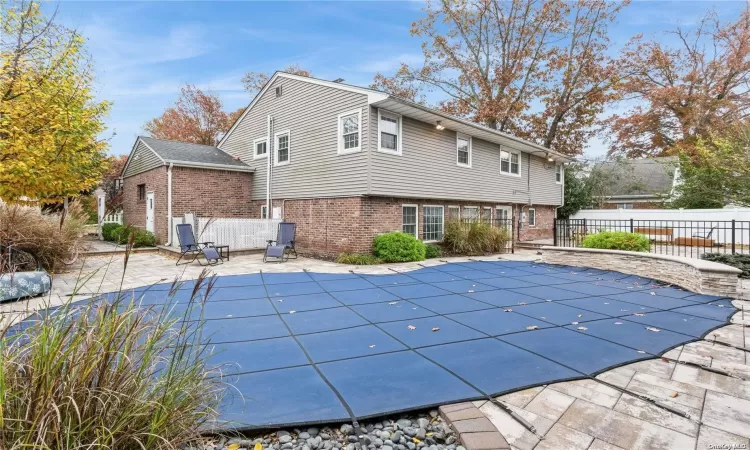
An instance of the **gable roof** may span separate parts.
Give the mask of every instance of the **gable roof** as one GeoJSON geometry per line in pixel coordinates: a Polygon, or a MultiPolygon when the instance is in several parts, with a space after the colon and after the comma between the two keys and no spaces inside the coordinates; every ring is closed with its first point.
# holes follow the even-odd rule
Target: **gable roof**
{"type": "Polygon", "coordinates": [[[647,197],[657,197],[669,194],[672,190],[678,170],[679,158],[673,156],[605,162],[596,165],[597,170],[604,170],[613,174],[610,187],[610,198],[647,197]]]}
{"type": "Polygon", "coordinates": [[[133,153],[140,141],[159,158],[165,165],[172,164],[176,166],[251,172],[255,170],[246,164],[223,151],[217,147],[176,141],[164,140],[143,136],[139,136],[136,140],[127,163],[120,174],[125,174],[133,153]]]}
{"type": "Polygon", "coordinates": [[[480,138],[487,141],[504,145],[515,143],[514,148],[527,153],[542,154],[548,155],[562,161],[572,161],[574,158],[536,144],[464,119],[459,118],[445,113],[375,89],[358,87],[353,85],[297,75],[277,71],[265,84],[219,142],[219,148],[223,143],[278,77],[287,78],[365,95],[368,97],[368,104],[377,107],[381,107],[406,116],[429,122],[434,122],[434,117],[438,117],[446,128],[480,138]]]}

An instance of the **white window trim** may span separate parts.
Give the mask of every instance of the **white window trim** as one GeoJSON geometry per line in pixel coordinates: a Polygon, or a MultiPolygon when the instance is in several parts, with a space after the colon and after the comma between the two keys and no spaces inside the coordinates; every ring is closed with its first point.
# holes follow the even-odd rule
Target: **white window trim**
{"type": "MultiPolygon", "coordinates": [[[[518,155],[518,174],[514,174],[510,172],[506,172],[502,171],[502,157],[500,157],[499,163],[499,171],[501,175],[516,177],[520,178],[522,175],[522,164],[523,160],[521,152],[514,150],[500,148],[500,152],[504,151],[509,153],[509,154],[513,153],[518,155]]],[[[509,162],[509,171],[510,169],[510,160],[509,162]]],[[[501,156],[501,153],[498,154],[501,156]]]]}
{"type": "Polygon", "coordinates": [[[556,184],[562,184],[564,177],[564,169],[562,165],[560,164],[556,164],[555,167],[555,176],[556,184]],[[560,179],[561,180],[557,181],[557,173],[558,169],[560,172],[560,179]]]}
{"type": "Polygon", "coordinates": [[[290,130],[284,130],[274,134],[274,166],[284,166],[290,164],[291,158],[291,137],[290,130]],[[288,159],[283,162],[278,162],[279,142],[279,137],[284,135],[288,135],[288,159]]]}
{"type": "Polygon", "coordinates": [[[528,208],[527,213],[527,223],[529,227],[536,227],[536,219],[535,208],[528,208]],[[533,225],[530,221],[531,215],[531,211],[534,211],[533,218],[534,216],[534,222],[533,225]]]}
{"type": "Polygon", "coordinates": [[[419,206],[416,204],[402,204],[402,225],[401,230],[403,233],[403,208],[406,207],[414,207],[415,209],[415,233],[414,235],[416,239],[419,239],[419,219],[418,221],[419,213],[419,206]]]}
{"type": "MultiPolygon", "coordinates": [[[[424,208],[429,207],[436,208],[440,208],[442,212],[441,217],[442,215],[442,232],[444,236],[445,230],[445,208],[447,208],[443,205],[432,205],[424,204],[422,205],[423,211],[423,218],[424,216],[424,208]]],[[[425,243],[431,243],[440,242],[439,240],[424,240],[425,243]]],[[[424,236],[424,229],[423,231],[423,238],[424,236]]]]}
{"type": "Polygon", "coordinates": [[[472,137],[470,136],[458,133],[456,135],[456,162],[457,166],[471,168],[472,166],[472,137]],[[458,162],[458,141],[460,138],[463,139],[468,140],[468,164],[458,162]]]}
{"type": "Polygon", "coordinates": [[[337,118],[337,129],[338,155],[360,152],[362,148],[362,113],[361,108],[359,109],[350,111],[339,114],[337,118]],[[344,144],[342,122],[342,118],[356,113],[358,117],[358,146],[353,148],[344,149],[344,144]]]}
{"type": "MultiPolygon", "coordinates": [[[[463,206],[463,212],[466,212],[467,209],[475,209],[477,214],[477,215],[475,218],[475,220],[481,220],[480,213],[480,208],[477,206],[463,206]]],[[[465,217],[462,215],[460,215],[460,218],[463,219],[467,219],[467,217],[465,217]]]]}
{"type": "Polygon", "coordinates": [[[402,154],[402,134],[403,136],[402,127],[402,115],[391,112],[390,111],[378,108],[378,114],[377,118],[378,128],[377,135],[378,133],[378,151],[381,152],[401,156],[402,154]],[[395,151],[391,149],[385,148],[382,147],[380,126],[381,122],[381,111],[387,114],[398,118],[398,123],[397,149],[395,151]]]}
{"type": "Polygon", "coordinates": [[[269,149],[269,142],[268,136],[264,136],[264,137],[257,139],[253,141],[253,159],[264,159],[268,157],[269,149]],[[258,155],[257,152],[257,145],[258,143],[262,143],[265,142],[266,146],[266,153],[262,155],[258,155]]]}

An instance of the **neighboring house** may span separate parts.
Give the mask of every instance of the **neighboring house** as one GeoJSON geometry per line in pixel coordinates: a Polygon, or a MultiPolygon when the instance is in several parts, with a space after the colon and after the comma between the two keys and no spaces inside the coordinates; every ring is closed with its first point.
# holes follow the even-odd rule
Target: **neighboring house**
{"type": "Polygon", "coordinates": [[[604,172],[604,179],[606,195],[602,200],[602,209],[658,209],[664,207],[664,203],[669,201],[674,196],[674,190],[680,181],[679,157],[656,157],[652,158],[623,160],[600,163],[593,169],[604,172]]]}
{"type": "Polygon", "coordinates": [[[249,217],[252,213],[250,195],[253,169],[224,152],[210,146],[161,140],[148,137],[137,137],[122,173],[123,183],[123,210],[125,224],[142,228],[154,232],[159,243],[169,243],[169,217],[178,217],[196,211],[202,215],[221,217],[249,217]]]}
{"type": "MultiPolygon", "coordinates": [[[[382,232],[404,231],[426,241],[441,241],[446,221],[450,217],[487,220],[510,219],[515,223],[513,236],[521,240],[551,237],[555,210],[563,201],[563,166],[570,158],[542,147],[485,127],[375,90],[277,72],[257,95],[216,147],[202,147],[209,153],[226,152],[227,159],[238,158],[252,174],[241,212],[248,217],[266,218],[268,199],[272,199],[270,214],[298,224],[297,239],[298,247],[314,252],[331,254],[345,251],[366,252],[371,250],[373,237],[382,232]]],[[[125,179],[126,199],[135,197],[137,182],[125,179]]],[[[212,195],[216,200],[239,194],[219,187],[212,195]]],[[[202,209],[196,206],[189,210],[204,216],[222,216],[215,211],[202,209]]],[[[179,158],[179,153],[158,162],[179,158]]],[[[173,208],[174,217],[181,213],[173,208]]]]}

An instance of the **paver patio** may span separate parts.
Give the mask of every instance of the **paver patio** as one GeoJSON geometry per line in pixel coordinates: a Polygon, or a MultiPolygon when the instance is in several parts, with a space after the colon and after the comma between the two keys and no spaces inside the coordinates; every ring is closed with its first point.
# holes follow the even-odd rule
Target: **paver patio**
{"type": "MultiPolygon", "coordinates": [[[[513,449],[536,449],[703,448],[720,445],[750,446],[750,382],[657,359],[630,364],[600,374],[597,378],[663,402],[691,414],[691,420],[680,417],[633,397],[589,380],[566,382],[519,391],[499,398],[536,427],[539,436],[535,436],[495,405],[483,401],[475,403],[505,437],[513,449]]],[[[173,260],[154,254],[135,254],[130,256],[127,272],[123,274],[122,257],[87,259],[79,271],[56,275],[49,298],[0,305],[4,324],[45,303],[58,304],[76,290],[81,300],[95,293],[167,281],[179,277],[185,279],[196,278],[203,269],[196,265],[175,267],[173,260]],[[89,276],[84,284],[76,286],[78,275],[89,276]]],[[[703,340],[675,348],[665,355],[671,358],[708,365],[750,379],[750,362],[746,351],[710,343],[713,339],[750,349],[746,325],[750,325],[750,301],[736,299],[733,304],[742,310],[732,318],[732,324],[716,330],[703,340]]],[[[373,267],[349,266],[303,258],[283,264],[262,264],[260,255],[233,257],[231,261],[212,269],[218,276],[258,272],[298,272],[304,270],[338,273],[354,270],[359,273],[392,274],[391,268],[403,271],[421,267],[412,263],[373,267]]],[[[503,256],[509,259],[527,260],[536,258],[533,253],[503,256]]],[[[435,260],[423,262],[424,265],[443,264],[435,260]]],[[[450,258],[453,263],[467,258],[450,258]]]]}

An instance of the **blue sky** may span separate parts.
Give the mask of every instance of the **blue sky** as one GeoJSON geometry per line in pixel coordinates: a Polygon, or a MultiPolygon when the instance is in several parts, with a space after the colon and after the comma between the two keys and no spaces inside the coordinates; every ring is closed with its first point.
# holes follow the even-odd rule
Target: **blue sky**
{"type": "MultiPolygon", "coordinates": [[[[106,137],[116,133],[111,142],[111,154],[128,153],[136,136],[143,133],[143,124],[161,113],[175,101],[181,86],[190,83],[218,93],[228,112],[247,105],[252,96],[244,91],[240,81],[244,73],[251,71],[271,72],[294,63],[311,70],[316,77],[327,79],[344,78],[348,84],[368,86],[376,72],[391,74],[401,62],[418,63],[421,59],[420,40],[409,35],[411,22],[423,17],[423,2],[85,2],[61,1],[57,18],[67,26],[79,30],[87,39],[97,74],[97,97],[113,101],[106,137]]],[[[687,27],[693,26],[708,9],[715,7],[722,20],[734,20],[744,6],[744,2],[715,2],[679,1],[675,2],[633,2],[620,16],[618,23],[611,28],[612,49],[616,50],[637,33],[665,40],[673,39],[663,32],[677,24],[687,27]]],[[[598,139],[589,143],[587,155],[601,155],[607,150],[598,139]]]]}

